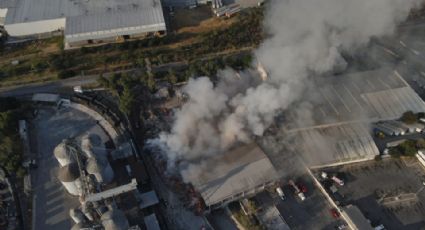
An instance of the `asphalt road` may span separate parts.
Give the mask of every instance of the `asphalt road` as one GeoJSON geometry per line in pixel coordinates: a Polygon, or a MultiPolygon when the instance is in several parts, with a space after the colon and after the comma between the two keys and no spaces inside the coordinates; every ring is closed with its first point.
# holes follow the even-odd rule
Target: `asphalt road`
{"type": "Polygon", "coordinates": [[[34,83],[22,85],[8,87],[0,88],[0,95],[5,97],[10,96],[23,96],[35,93],[57,93],[67,91],[71,92],[73,87],[79,85],[91,84],[96,82],[98,75],[93,75],[89,76],[79,77],[81,76],[60,80],[48,82],[38,83],[34,83]]]}

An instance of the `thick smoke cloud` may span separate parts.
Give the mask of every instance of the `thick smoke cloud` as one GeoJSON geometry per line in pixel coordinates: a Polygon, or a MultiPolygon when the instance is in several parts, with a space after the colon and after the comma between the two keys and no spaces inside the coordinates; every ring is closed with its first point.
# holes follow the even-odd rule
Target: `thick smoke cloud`
{"type": "MultiPolygon", "coordinates": [[[[270,37],[254,52],[257,59],[268,72],[269,78],[264,81],[250,71],[241,73],[239,77],[231,70],[221,71],[218,84],[214,85],[208,78],[204,77],[190,80],[184,90],[190,98],[175,114],[175,121],[170,132],[161,134],[153,143],[159,144],[167,155],[172,166],[176,161],[189,165],[203,164],[204,160],[229,148],[237,142],[247,142],[254,136],[261,136],[273,121],[275,116],[306,94],[306,85],[311,84],[311,77],[331,72],[335,68],[343,68],[346,64],[340,53],[353,51],[357,48],[368,43],[372,37],[391,34],[398,23],[407,17],[410,9],[418,5],[419,0],[275,0],[269,2],[266,12],[265,30],[270,37]]],[[[309,104],[305,104],[305,109],[309,108],[309,104]]]]}

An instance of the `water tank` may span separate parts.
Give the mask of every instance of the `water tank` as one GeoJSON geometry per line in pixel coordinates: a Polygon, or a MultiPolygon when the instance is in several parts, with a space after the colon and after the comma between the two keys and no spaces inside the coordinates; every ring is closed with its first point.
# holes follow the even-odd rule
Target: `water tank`
{"type": "Polygon", "coordinates": [[[71,163],[69,164],[64,166],[60,168],[58,174],[58,178],[69,193],[72,195],[78,196],[81,195],[81,187],[80,174],[77,163],[71,163]]]}
{"type": "Polygon", "coordinates": [[[94,152],[92,150],[92,143],[90,139],[90,137],[87,133],[87,135],[84,135],[81,140],[81,148],[85,154],[87,158],[91,158],[95,157],[94,152]]]}
{"type": "Polygon", "coordinates": [[[55,157],[58,161],[61,166],[64,166],[69,164],[75,162],[75,160],[72,155],[68,150],[66,146],[66,142],[64,141],[62,141],[59,145],[55,147],[54,151],[54,155],[55,157]]]}
{"type": "Polygon", "coordinates": [[[128,220],[127,219],[123,212],[118,209],[113,209],[104,213],[101,217],[101,221],[103,226],[105,230],[128,230],[129,226],[128,220]]]}
{"type": "Polygon", "coordinates": [[[84,215],[80,209],[70,209],[69,214],[70,216],[76,224],[80,223],[84,221],[84,215]]]}
{"type": "Polygon", "coordinates": [[[112,169],[107,159],[102,157],[98,158],[89,158],[87,161],[86,167],[86,171],[90,174],[94,175],[96,179],[99,183],[109,183],[113,180],[114,174],[112,169]]]}

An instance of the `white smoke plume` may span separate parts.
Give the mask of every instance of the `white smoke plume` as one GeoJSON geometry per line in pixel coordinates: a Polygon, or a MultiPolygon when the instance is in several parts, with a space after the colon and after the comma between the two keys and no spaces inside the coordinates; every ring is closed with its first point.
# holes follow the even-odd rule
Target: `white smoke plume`
{"type": "Polygon", "coordinates": [[[391,34],[397,24],[406,18],[410,10],[419,4],[420,0],[270,0],[266,10],[265,31],[270,35],[256,51],[255,56],[268,72],[270,77],[265,81],[260,81],[249,71],[242,73],[240,79],[230,70],[221,71],[219,81],[215,86],[207,77],[191,79],[184,90],[190,97],[189,101],[175,113],[175,121],[169,133],[162,133],[154,143],[160,144],[167,154],[170,163],[184,162],[184,165],[197,164],[215,154],[223,152],[237,142],[247,142],[254,136],[261,136],[273,121],[275,116],[309,92],[305,90],[312,77],[330,72],[336,67],[340,68],[346,64],[340,52],[353,52],[357,48],[368,43],[371,38],[391,34]]]}

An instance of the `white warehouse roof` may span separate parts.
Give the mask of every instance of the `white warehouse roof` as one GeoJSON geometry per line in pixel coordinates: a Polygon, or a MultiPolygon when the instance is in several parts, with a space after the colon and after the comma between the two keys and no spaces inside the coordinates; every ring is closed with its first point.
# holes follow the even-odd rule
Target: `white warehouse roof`
{"type": "MultiPolygon", "coordinates": [[[[399,118],[405,111],[421,112],[425,112],[425,104],[422,100],[416,93],[404,80],[398,73],[388,68],[383,68],[377,70],[352,73],[340,76],[327,77],[322,79],[316,77],[318,87],[303,101],[311,102],[311,118],[301,120],[295,109],[287,114],[289,120],[294,122],[288,122],[288,129],[307,129],[313,127],[318,127],[356,121],[369,122],[375,122],[379,120],[389,120],[399,118]]],[[[304,111],[301,117],[306,117],[307,115],[304,111]]]]}
{"type": "Polygon", "coordinates": [[[5,27],[9,34],[13,36],[24,36],[47,32],[51,32],[58,29],[65,29],[65,36],[78,34],[89,35],[96,35],[100,38],[112,35],[124,35],[133,34],[137,32],[149,32],[165,30],[165,23],[161,4],[159,0],[103,0],[99,1],[95,0],[17,0],[13,1],[7,0],[0,0],[0,9],[8,9],[4,21],[5,27]],[[126,32],[123,34],[118,32],[126,32]]]}
{"type": "Polygon", "coordinates": [[[369,127],[363,123],[351,123],[347,124],[337,125],[325,128],[310,129],[304,130],[298,133],[297,138],[300,154],[308,166],[312,167],[343,164],[350,162],[353,162],[372,159],[380,153],[373,139],[370,134],[369,127]]]}

